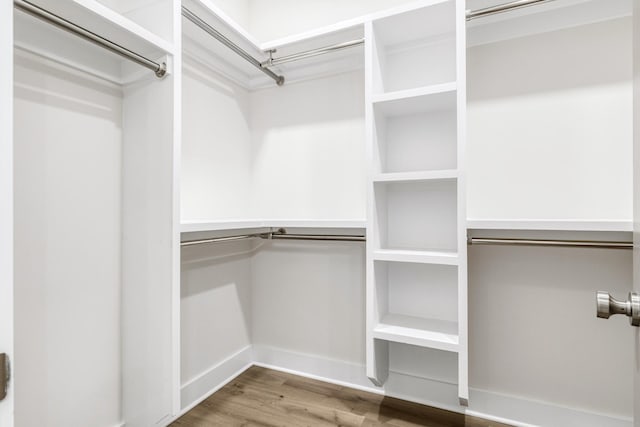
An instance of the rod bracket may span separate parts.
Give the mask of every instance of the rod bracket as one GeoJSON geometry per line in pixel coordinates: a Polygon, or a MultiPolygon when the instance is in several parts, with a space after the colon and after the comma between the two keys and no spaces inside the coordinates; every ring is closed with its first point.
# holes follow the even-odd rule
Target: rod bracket
{"type": "Polygon", "coordinates": [[[167,67],[166,62],[162,62],[159,66],[157,70],[155,72],[156,77],[161,78],[162,78],[166,75],[167,71],[167,67]]]}

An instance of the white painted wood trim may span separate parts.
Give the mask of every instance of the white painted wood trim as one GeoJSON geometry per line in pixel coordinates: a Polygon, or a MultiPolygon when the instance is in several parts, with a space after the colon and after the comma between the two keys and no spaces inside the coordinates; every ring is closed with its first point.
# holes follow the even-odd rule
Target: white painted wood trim
{"type": "Polygon", "coordinates": [[[312,39],[330,35],[344,30],[361,26],[368,22],[375,20],[421,8],[443,2],[449,0],[421,0],[407,4],[398,6],[375,13],[365,15],[308,31],[277,39],[261,43],[260,48],[264,51],[271,49],[278,48],[312,39]]]}
{"type": "Polygon", "coordinates": [[[167,41],[138,24],[110,8],[95,0],[73,0],[73,2],[93,13],[101,17],[105,20],[124,31],[146,41],[167,54],[175,55],[179,50],[174,44],[167,41]]]}
{"type": "Polygon", "coordinates": [[[552,231],[598,231],[629,232],[633,231],[633,222],[624,220],[601,220],[561,219],[508,219],[504,220],[500,219],[467,219],[466,226],[469,229],[502,230],[529,230],[552,231]]]}
{"type": "Polygon", "coordinates": [[[181,409],[171,421],[173,421],[181,416],[200,403],[239,375],[254,364],[252,346],[247,346],[237,352],[193,378],[187,381],[180,387],[181,397],[181,409]]]}
{"type": "Polygon", "coordinates": [[[415,182],[435,180],[453,180],[458,178],[458,170],[436,170],[434,171],[390,173],[384,173],[375,175],[373,179],[374,182],[394,182],[398,183],[403,182],[415,182]]]}
{"type": "Polygon", "coordinates": [[[372,102],[376,104],[414,98],[431,95],[447,93],[456,91],[458,84],[455,82],[432,85],[413,89],[402,90],[390,92],[386,92],[381,94],[374,94],[372,97],[372,102]]]}
{"type": "Polygon", "coordinates": [[[425,251],[405,250],[379,249],[374,251],[372,255],[373,260],[380,261],[401,262],[431,264],[446,265],[459,265],[460,262],[458,253],[452,252],[425,251]]]}
{"type": "MultiPolygon", "coordinates": [[[[183,77],[182,55],[176,55],[173,59],[173,97],[174,101],[173,110],[173,178],[172,235],[172,301],[171,305],[172,345],[172,361],[173,415],[179,414],[181,408],[181,277],[181,225],[180,221],[181,213],[181,199],[180,195],[181,185],[182,124],[182,101],[183,77]]],[[[173,1],[173,35],[177,51],[182,53],[182,28],[181,1],[173,1]]]]}
{"type": "Polygon", "coordinates": [[[181,233],[214,231],[235,230],[254,228],[267,228],[272,227],[277,228],[281,227],[316,228],[366,228],[366,220],[362,219],[338,219],[334,220],[312,219],[280,219],[268,220],[257,219],[253,220],[241,220],[191,221],[181,222],[181,233]]]}
{"type": "Polygon", "coordinates": [[[461,402],[469,400],[468,345],[468,269],[467,262],[466,203],[467,199],[466,192],[466,158],[467,116],[466,111],[467,107],[466,86],[466,4],[464,0],[456,0],[456,14],[455,18],[456,40],[457,128],[457,163],[459,172],[457,186],[457,225],[458,271],[458,342],[458,396],[461,402]]]}
{"type": "MultiPolygon", "coordinates": [[[[13,88],[14,58],[13,35],[13,2],[5,1],[0,6],[0,56],[3,60],[3,65],[0,70],[0,351],[8,354],[13,362],[14,350],[14,256],[13,252],[14,242],[14,199],[13,146],[13,107],[14,101],[13,88]]],[[[15,378],[12,378],[6,399],[0,403],[0,426],[14,427],[14,402],[15,378]]]]}
{"type": "MultiPolygon", "coordinates": [[[[392,371],[384,388],[373,386],[366,377],[365,366],[361,364],[329,359],[315,355],[303,354],[269,346],[255,345],[244,349],[240,353],[247,351],[254,357],[250,362],[235,373],[223,378],[205,394],[191,402],[185,402],[184,408],[176,418],[167,422],[170,423],[231,381],[251,366],[259,366],[355,389],[414,402],[438,408],[479,417],[520,427],[527,427],[545,425],[579,425],[583,427],[632,427],[631,418],[588,412],[580,409],[561,406],[471,388],[469,409],[456,405],[457,393],[457,385],[418,377],[399,372],[392,371]]],[[[228,362],[240,354],[236,353],[224,362],[228,362]]],[[[220,364],[206,372],[221,368],[220,364]]]]}

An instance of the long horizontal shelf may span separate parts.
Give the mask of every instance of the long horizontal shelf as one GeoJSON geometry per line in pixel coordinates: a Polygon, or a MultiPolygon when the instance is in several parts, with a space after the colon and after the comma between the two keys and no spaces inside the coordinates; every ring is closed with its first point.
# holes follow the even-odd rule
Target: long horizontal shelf
{"type": "Polygon", "coordinates": [[[271,49],[280,49],[287,46],[307,41],[311,39],[321,39],[329,37],[336,33],[359,27],[363,27],[366,22],[379,20],[412,11],[443,2],[448,0],[420,0],[382,10],[380,11],[360,16],[299,33],[267,41],[260,44],[260,48],[264,51],[271,49]]]}
{"type": "Polygon", "coordinates": [[[412,89],[390,92],[382,94],[376,94],[372,96],[372,101],[376,113],[386,116],[397,116],[415,114],[436,111],[445,111],[450,110],[455,112],[456,106],[456,92],[457,84],[454,82],[445,83],[412,89]]]}
{"type": "Polygon", "coordinates": [[[399,183],[404,182],[415,182],[437,180],[453,180],[458,178],[458,171],[454,169],[450,170],[442,170],[426,171],[412,172],[390,173],[384,173],[375,175],[372,181],[381,183],[388,182],[395,182],[399,183]]]}
{"type": "Polygon", "coordinates": [[[447,351],[457,352],[459,347],[458,327],[456,322],[447,321],[394,314],[387,314],[382,320],[373,330],[373,337],[378,339],[447,351]]]}
{"type": "Polygon", "coordinates": [[[60,16],[130,49],[143,54],[174,54],[174,44],[153,33],[132,20],[95,0],[79,0],[69,1],[47,0],[38,0],[36,4],[55,14],[60,16]]]}
{"type": "MultiPolygon", "coordinates": [[[[467,23],[467,47],[490,43],[554,31],[632,15],[632,1],[588,0],[563,0],[537,4],[532,6],[473,20],[467,23]]],[[[486,6],[486,0],[467,0],[466,9],[475,10],[480,9],[486,6]]]]}
{"type": "Polygon", "coordinates": [[[563,220],[541,220],[529,219],[503,220],[467,219],[467,229],[500,230],[521,230],[544,231],[596,231],[619,232],[629,232],[633,231],[633,222],[621,220],[579,220],[575,219],[563,220]]]}
{"type": "Polygon", "coordinates": [[[229,220],[207,221],[190,221],[181,223],[181,233],[233,230],[253,228],[273,227],[318,228],[360,228],[364,229],[366,226],[366,220],[355,220],[347,219],[343,220],[301,219],[274,219],[270,220],[260,219],[251,219],[247,220],[229,220]]]}
{"type": "Polygon", "coordinates": [[[458,253],[451,251],[431,251],[409,250],[380,249],[373,252],[373,259],[377,261],[403,262],[412,263],[434,264],[445,265],[458,265],[459,261],[458,253]]]}

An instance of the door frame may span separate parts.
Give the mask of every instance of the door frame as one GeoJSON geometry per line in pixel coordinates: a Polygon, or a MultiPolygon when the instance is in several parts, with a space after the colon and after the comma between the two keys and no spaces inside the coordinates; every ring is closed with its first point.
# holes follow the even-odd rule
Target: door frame
{"type": "MultiPolygon", "coordinates": [[[[14,339],[13,312],[14,305],[13,298],[14,283],[13,278],[13,12],[13,1],[2,1],[0,5],[0,353],[7,353],[10,360],[13,360],[14,339]]],[[[9,387],[7,398],[0,402],[0,425],[8,427],[14,427],[14,408],[13,387],[9,387]]]]}

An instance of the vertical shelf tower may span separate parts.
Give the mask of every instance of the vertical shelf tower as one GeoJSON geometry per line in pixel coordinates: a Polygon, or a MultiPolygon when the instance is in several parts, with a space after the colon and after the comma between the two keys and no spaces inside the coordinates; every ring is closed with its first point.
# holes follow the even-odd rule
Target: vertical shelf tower
{"type": "Polygon", "coordinates": [[[377,385],[383,385],[389,374],[389,342],[393,342],[456,353],[458,362],[458,394],[461,405],[468,404],[467,281],[466,229],[464,164],[466,89],[465,60],[465,13],[463,0],[424,1],[420,6],[376,18],[366,24],[366,103],[369,170],[367,268],[367,376],[377,385]]]}

